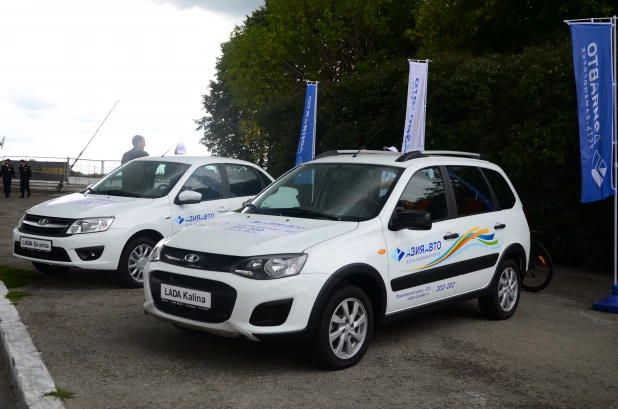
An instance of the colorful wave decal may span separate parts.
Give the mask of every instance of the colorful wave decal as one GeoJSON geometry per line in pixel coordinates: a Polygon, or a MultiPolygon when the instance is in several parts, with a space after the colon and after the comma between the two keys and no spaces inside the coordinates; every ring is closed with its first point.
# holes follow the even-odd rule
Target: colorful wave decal
{"type": "Polygon", "coordinates": [[[495,238],[495,233],[489,234],[489,229],[486,228],[481,230],[477,227],[474,228],[458,239],[445,253],[435,260],[424,266],[406,271],[416,271],[426,269],[438,265],[451,257],[457,255],[470,248],[480,246],[491,249],[499,249],[499,240],[495,238]]]}

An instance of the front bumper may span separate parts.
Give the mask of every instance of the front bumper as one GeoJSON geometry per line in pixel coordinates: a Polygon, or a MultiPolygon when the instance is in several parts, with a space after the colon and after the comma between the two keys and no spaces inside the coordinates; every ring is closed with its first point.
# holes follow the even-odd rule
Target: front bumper
{"type": "Polygon", "coordinates": [[[301,274],[293,277],[271,280],[255,280],[224,272],[215,272],[185,268],[160,262],[147,264],[144,273],[144,288],[145,294],[144,313],[159,319],[181,326],[208,332],[218,335],[234,337],[243,336],[251,340],[256,341],[278,335],[303,334],[307,327],[312,309],[319,293],[330,275],[324,274],[301,274]],[[211,310],[200,313],[193,308],[170,310],[159,297],[159,283],[211,292],[212,296],[211,310]],[[284,304],[291,300],[291,307],[282,324],[264,326],[251,324],[254,312],[267,303],[271,305],[280,302],[284,304]],[[221,308],[221,302],[226,304],[221,308]]]}
{"type": "Polygon", "coordinates": [[[21,259],[48,264],[94,270],[117,270],[122,251],[127,240],[128,231],[124,229],[110,229],[104,232],[73,235],[66,237],[41,236],[20,232],[17,227],[13,229],[13,256],[21,259]],[[52,241],[52,252],[29,251],[21,249],[20,242],[21,237],[52,241]],[[77,250],[88,248],[99,248],[103,247],[102,254],[95,260],[85,261],[78,255],[77,250]]]}

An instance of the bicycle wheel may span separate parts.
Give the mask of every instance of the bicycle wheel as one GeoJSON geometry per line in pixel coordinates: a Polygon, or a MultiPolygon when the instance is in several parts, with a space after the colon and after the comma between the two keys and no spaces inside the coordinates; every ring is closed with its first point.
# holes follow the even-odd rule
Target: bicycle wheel
{"type": "Polygon", "coordinates": [[[530,255],[527,274],[521,285],[524,290],[532,292],[537,292],[546,288],[552,280],[553,274],[553,264],[550,256],[548,252],[539,242],[532,240],[531,243],[530,255]]]}

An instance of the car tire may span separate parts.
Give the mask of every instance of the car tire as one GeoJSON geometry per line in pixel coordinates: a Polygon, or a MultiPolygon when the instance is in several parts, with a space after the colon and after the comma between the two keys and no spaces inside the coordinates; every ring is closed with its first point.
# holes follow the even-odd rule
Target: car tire
{"type": "Polygon", "coordinates": [[[353,366],[360,361],[368,348],[372,337],[374,320],[371,301],[364,291],[355,286],[346,286],[333,293],[326,303],[322,312],[313,345],[315,355],[319,363],[327,369],[340,370],[353,366]],[[335,334],[341,334],[331,341],[331,336],[335,334]],[[358,309],[354,317],[354,309],[358,309]]]}
{"type": "Polygon", "coordinates": [[[509,259],[505,259],[499,266],[496,276],[491,285],[491,293],[478,299],[478,303],[482,313],[488,318],[496,320],[502,320],[510,318],[516,311],[519,301],[521,293],[521,278],[519,272],[519,268],[513,260],[509,259]]]}
{"type": "Polygon", "coordinates": [[[60,274],[68,272],[71,268],[72,267],[53,265],[36,262],[32,262],[33,265],[36,270],[42,273],[47,274],[60,274]]]}
{"type": "Polygon", "coordinates": [[[126,244],[119,261],[119,265],[117,270],[119,278],[124,285],[129,288],[139,288],[143,287],[143,268],[150,254],[156,245],[156,241],[146,236],[139,236],[132,239],[126,244]]]}

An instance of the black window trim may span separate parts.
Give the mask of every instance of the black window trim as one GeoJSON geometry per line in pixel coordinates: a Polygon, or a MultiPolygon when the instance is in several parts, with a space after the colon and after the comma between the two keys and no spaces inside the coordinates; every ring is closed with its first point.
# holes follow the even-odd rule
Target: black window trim
{"type": "MultiPolygon", "coordinates": [[[[214,166],[218,167],[220,172],[222,181],[221,180],[222,186],[222,197],[217,199],[207,200],[201,200],[199,204],[206,202],[212,202],[218,200],[222,200],[227,199],[225,192],[226,192],[226,188],[227,184],[222,171],[222,167],[217,163],[211,163],[209,164],[205,164],[197,167],[187,178],[183,183],[175,198],[174,203],[176,203],[179,199],[179,195],[183,192],[182,188],[189,180],[193,175],[196,172],[200,169],[206,166],[214,166]]],[[[189,168],[186,173],[188,173],[189,168]]]]}
{"type": "Polygon", "coordinates": [[[257,172],[254,166],[250,164],[240,163],[234,163],[227,162],[221,163],[219,165],[222,171],[222,174],[225,181],[224,185],[224,198],[231,199],[246,197],[256,197],[262,193],[272,182],[265,186],[261,176],[257,172]],[[253,195],[241,196],[233,196],[231,192],[231,188],[230,184],[229,179],[225,165],[236,166],[242,166],[250,168],[262,186],[262,189],[257,193],[253,195]]]}
{"type": "Polygon", "coordinates": [[[261,181],[262,185],[262,191],[268,186],[272,183],[272,182],[261,169],[259,169],[255,166],[251,166],[251,167],[258,178],[261,181]]]}
{"type": "Polygon", "coordinates": [[[442,165],[442,166],[448,177],[448,182],[449,188],[451,195],[451,205],[453,209],[454,218],[460,218],[469,217],[493,213],[497,211],[500,211],[500,207],[492,187],[485,175],[482,171],[481,167],[472,165],[442,165]],[[490,191],[491,198],[494,209],[486,212],[472,214],[460,216],[457,209],[457,204],[451,179],[447,167],[462,167],[477,168],[490,191]]]}
{"type": "Polygon", "coordinates": [[[407,181],[402,192],[400,196],[397,200],[394,211],[396,212],[397,208],[397,204],[403,195],[412,178],[419,172],[429,169],[438,169],[442,180],[444,191],[447,209],[447,213],[446,218],[441,219],[437,220],[432,220],[432,224],[451,220],[456,218],[456,207],[453,213],[452,191],[452,187],[450,185],[450,179],[446,171],[446,167],[439,165],[430,165],[425,167],[418,169],[413,173],[407,181]],[[447,178],[444,177],[445,174],[447,178]]]}
{"type": "Polygon", "coordinates": [[[495,211],[509,210],[514,209],[517,202],[517,197],[516,193],[509,183],[509,181],[498,171],[494,169],[486,168],[480,168],[483,175],[486,179],[489,185],[492,192],[492,196],[494,196],[494,201],[498,204],[494,206],[498,209],[495,211]],[[491,170],[497,173],[502,177],[506,184],[506,185],[510,190],[515,200],[515,201],[512,207],[503,210],[497,196],[492,186],[484,172],[483,169],[491,170]]]}

